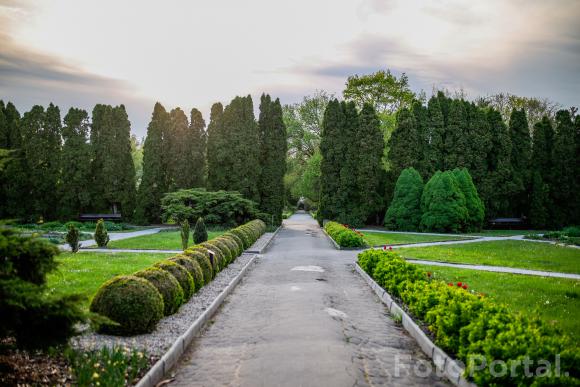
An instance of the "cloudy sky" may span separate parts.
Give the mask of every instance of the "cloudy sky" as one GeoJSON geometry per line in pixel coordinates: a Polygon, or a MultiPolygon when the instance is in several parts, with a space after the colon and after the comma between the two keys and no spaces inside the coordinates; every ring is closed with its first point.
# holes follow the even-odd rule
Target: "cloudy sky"
{"type": "Polygon", "coordinates": [[[295,102],[319,88],[340,95],[348,75],[364,74],[387,68],[398,74],[406,71],[414,90],[431,92],[433,87],[463,88],[472,98],[502,91],[527,96],[547,97],[566,106],[580,105],[580,0],[424,0],[300,0],[284,1],[262,0],[168,0],[164,1],[126,0],[0,0],[0,99],[13,101],[22,112],[37,104],[47,105],[51,101],[59,105],[63,111],[73,106],[91,110],[95,103],[126,104],[135,134],[144,135],[154,102],[159,101],[169,108],[178,106],[188,111],[193,107],[199,108],[207,119],[211,103],[218,101],[226,103],[236,95],[253,94],[255,103],[261,92],[267,92],[287,103],[295,102]]]}

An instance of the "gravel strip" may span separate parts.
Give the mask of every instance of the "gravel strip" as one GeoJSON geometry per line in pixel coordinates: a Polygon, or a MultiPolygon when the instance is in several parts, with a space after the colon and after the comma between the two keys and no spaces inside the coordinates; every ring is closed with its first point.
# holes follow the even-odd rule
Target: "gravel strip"
{"type": "Polygon", "coordinates": [[[148,334],[124,337],[98,334],[90,331],[83,335],[73,339],[71,344],[77,348],[88,350],[115,346],[124,346],[145,351],[154,357],[161,357],[180,335],[182,335],[224,289],[249,261],[255,254],[242,254],[207,285],[201,288],[186,304],[182,305],[178,313],[164,318],[159,322],[156,329],[152,333],[148,334]]]}

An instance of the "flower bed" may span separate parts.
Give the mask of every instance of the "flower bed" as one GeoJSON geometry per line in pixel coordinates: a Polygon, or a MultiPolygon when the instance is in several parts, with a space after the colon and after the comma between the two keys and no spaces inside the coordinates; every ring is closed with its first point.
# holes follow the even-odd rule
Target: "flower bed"
{"type": "Polygon", "coordinates": [[[175,314],[181,305],[203,286],[207,284],[223,269],[259,238],[266,230],[266,224],[260,220],[254,220],[234,229],[229,232],[202,244],[191,247],[181,255],[156,263],[153,270],[143,270],[130,276],[117,276],[103,284],[97,293],[90,307],[91,311],[106,318],[97,320],[97,331],[121,335],[132,335],[152,332],[163,315],[175,314]],[[160,270],[166,272],[163,276],[156,272],[160,270]],[[164,303],[169,301],[173,304],[167,307],[164,303]]]}
{"type": "Polygon", "coordinates": [[[348,225],[343,225],[336,222],[329,221],[325,224],[324,229],[331,238],[341,247],[353,248],[366,246],[364,239],[363,234],[358,231],[354,229],[349,228],[348,225]]]}
{"type": "Polygon", "coordinates": [[[479,385],[579,385],[580,354],[572,340],[556,328],[538,319],[533,319],[511,311],[506,307],[470,290],[467,283],[452,284],[432,279],[430,274],[409,263],[392,251],[369,250],[358,255],[359,266],[393,297],[399,299],[411,315],[424,324],[438,346],[466,364],[465,376],[479,385]]]}

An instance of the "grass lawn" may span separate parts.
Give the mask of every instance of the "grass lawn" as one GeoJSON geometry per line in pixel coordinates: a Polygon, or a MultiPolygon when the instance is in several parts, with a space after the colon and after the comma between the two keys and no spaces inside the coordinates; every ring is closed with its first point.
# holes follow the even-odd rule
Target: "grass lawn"
{"type": "Polygon", "coordinates": [[[580,274],[580,249],[552,245],[544,243],[508,240],[441,246],[409,248],[404,248],[397,250],[404,258],[440,261],[445,262],[502,266],[529,269],[563,272],[580,274]]]}
{"type": "Polygon", "coordinates": [[[451,240],[464,239],[456,236],[441,236],[431,235],[409,234],[392,233],[372,232],[363,232],[364,238],[369,246],[392,245],[418,243],[426,242],[447,241],[451,240]]]}
{"type": "Polygon", "coordinates": [[[87,296],[86,304],[87,308],[92,298],[98,289],[104,282],[117,275],[124,274],[130,274],[171,256],[174,254],[130,253],[110,253],[80,252],[75,254],[69,253],[63,253],[58,256],[57,260],[60,264],[59,268],[48,276],[48,287],[50,291],[59,294],[75,294],[79,293],[87,296]]]}
{"type": "Polygon", "coordinates": [[[570,279],[550,278],[522,275],[485,272],[473,270],[419,265],[426,271],[431,271],[435,278],[441,279],[447,282],[466,282],[470,289],[483,293],[498,302],[505,304],[511,309],[532,316],[539,316],[543,319],[559,326],[569,334],[578,343],[578,338],[580,334],[580,281],[570,279]]]}
{"type": "Polygon", "coordinates": [[[538,234],[542,234],[546,231],[530,230],[482,230],[481,232],[471,233],[465,235],[483,236],[494,237],[513,236],[517,235],[538,234]]]}
{"type": "MultiPolygon", "coordinates": [[[[109,242],[108,247],[122,249],[172,249],[181,250],[181,239],[179,231],[169,231],[165,232],[162,232],[115,241],[109,242]]],[[[226,232],[225,229],[221,231],[208,231],[208,239],[214,238],[226,232]]],[[[190,245],[194,244],[190,234],[190,245]]]]}

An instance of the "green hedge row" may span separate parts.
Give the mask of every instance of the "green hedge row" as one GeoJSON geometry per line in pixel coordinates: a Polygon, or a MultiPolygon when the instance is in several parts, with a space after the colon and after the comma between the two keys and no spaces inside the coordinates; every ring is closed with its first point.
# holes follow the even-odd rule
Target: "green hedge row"
{"type": "Polygon", "coordinates": [[[337,222],[329,221],[324,225],[324,229],[330,237],[338,243],[342,247],[362,247],[366,246],[362,233],[355,230],[351,229],[346,225],[343,225],[337,222]]]}
{"type": "Polygon", "coordinates": [[[536,318],[529,318],[468,289],[466,284],[449,284],[431,278],[430,274],[409,263],[392,251],[368,250],[358,255],[358,265],[393,297],[399,299],[413,316],[427,325],[434,336],[437,345],[467,365],[465,374],[478,385],[503,385],[507,386],[548,385],[580,385],[580,352],[574,342],[559,329],[536,318]],[[536,372],[540,372],[544,361],[549,361],[552,367],[542,373],[543,377],[537,377],[536,372]],[[534,376],[525,375],[526,359],[532,362],[528,368],[534,376]],[[502,364],[506,365],[508,372],[502,373],[502,364]],[[559,371],[555,366],[559,364],[559,371]]]}
{"type": "Polygon", "coordinates": [[[260,220],[254,220],[236,228],[218,237],[187,249],[184,253],[157,263],[152,267],[137,272],[132,275],[115,277],[101,286],[91,303],[90,311],[103,317],[97,327],[97,332],[119,335],[133,335],[151,332],[162,317],[176,313],[182,304],[188,301],[193,294],[210,281],[224,268],[240,255],[266,231],[266,224],[260,220]]]}

